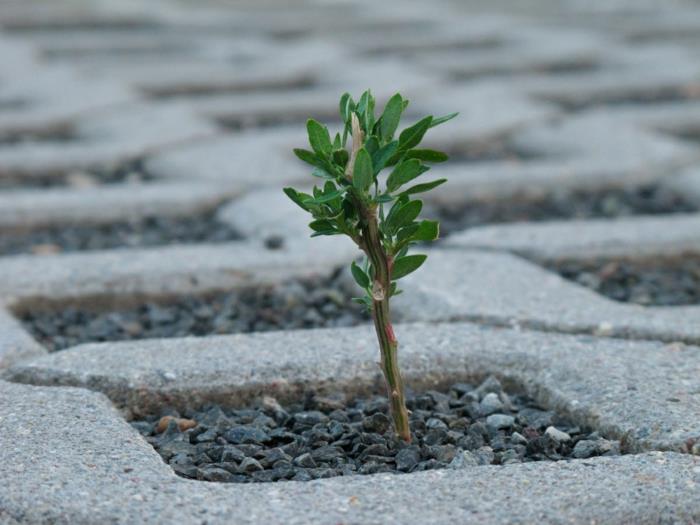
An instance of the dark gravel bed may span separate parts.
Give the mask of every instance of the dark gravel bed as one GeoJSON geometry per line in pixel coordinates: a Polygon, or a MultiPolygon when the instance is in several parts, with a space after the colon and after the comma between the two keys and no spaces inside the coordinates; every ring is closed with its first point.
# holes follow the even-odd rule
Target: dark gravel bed
{"type": "Polygon", "coordinates": [[[596,432],[582,428],[541,407],[524,395],[506,393],[497,378],[490,377],[479,385],[455,384],[445,393],[433,391],[408,396],[413,442],[408,445],[396,438],[392,431],[385,398],[377,397],[356,400],[348,404],[333,398],[322,398],[310,393],[303,402],[282,408],[275,399],[267,397],[255,406],[243,409],[224,409],[219,406],[208,406],[199,411],[179,413],[174,410],[132,423],[156,449],[177,474],[187,478],[224,482],[264,482],[290,480],[303,481],[327,477],[379,473],[405,473],[444,468],[459,469],[483,465],[500,465],[525,462],[570,459],[620,454],[620,442],[605,439],[596,432]]]}
{"type": "Polygon", "coordinates": [[[566,278],[591,289],[613,300],[649,306],[671,306],[700,304],[700,256],[687,256],[680,258],[659,258],[647,260],[600,260],[588,262],[574,261],[565,261],[547,264],[548,267],[566,278]]]}
{"type": "Polygon", "coordinates": [[[18,315],[24,325],[37,340],[52,352],[80,344],[91,342],[132,340],[148,338],[164,338],[326,327],[346,327],[368,322],[369,318],[362,308],[350,300],[358,292],[341,280],[339,271],[331,276],[321,276],[300,280],[293,280],[273,286],[250,287],[211,295],[191,295],[174,298],[168,302],[152,300],[127,308],[95,311],[67,305],[58,310],[35,310],[19,311],[18,315]]]}
{"type": "Polygon", "coordinates": [[[513,143],[509,136],[500,136],[485,140],[473,141],[453,146],[447,148],[446,152],[450,158],[450,163],[469,163],[502,161],[523,162],[540,158],[543,156],[537,152],[524,149],[517,146],[513,143]]]}
{"type": "Polygon", "coordinates": [[[539,222],[553,220],[568,220],[598,218],[612,218],[639,215],[651,215],[698,212],[698,207],[687,200],[681,195],[660,186],[652,185],[642,187],[596,191],[560,191],[552,193],[541,199],[516,198],[499,201],[478,201],[456,206],[434,206],[426,207],[426,214],[441,221],[441,232],[443,236],[472,227],[488,224],[519,222],[539,222]]]}
{"type": "Polygon", "coordinates": [[[153,216],[131,221],[126,221],[97,225],[54,226],[37,229],[26,232],[4,233],[0,236],[0,255],[10,255],[25,254],[42,255],[69,252],[155,246],[188,243],[214,243],[240,240],[243,236],[229,225],[218,220],[216,210],[209,211],[183,217],[163,217],[153,216]]]}
{"type": "Polygon", "coordinates": [[[656,104],[697,100],[700,95],[695,85],[684,85],[661,87],[642,87],[625,91],[605,93],[582,98],[559,97],[555,95],[541,97],[544,99],[557,104],[564,110],[573,112],[587,110],[595,107],[656,104]]]}
{"type": "MultiPolygon", "coordinates": [[[[96,167],[80,171],[61,173],[49,173],[42,175],[25,176],[17,174],[7,173],[0,175],[0,190],[8,190],[65,187],[80,188],[93,187],[112,184],[138,184],[155,180],[155,176],[146,171],[141,160],[136,160],[111,167],[96,167]]],[[[3,140],[0,136],[0,144],[3,140]]]]}
{"type": "MultiPolygon", "coordinates": [[[[60,125],[43,129],[39,129],[10,131],[0,131],[0,145],[3,146],[15,145],[23,143],[38,142],[47,142],[58,143],[71,142],[78,139],[74,131],[70,126],[60,125]]],[[[0,101],[0,110],[2,110],[2,104],[0,101]]]]}

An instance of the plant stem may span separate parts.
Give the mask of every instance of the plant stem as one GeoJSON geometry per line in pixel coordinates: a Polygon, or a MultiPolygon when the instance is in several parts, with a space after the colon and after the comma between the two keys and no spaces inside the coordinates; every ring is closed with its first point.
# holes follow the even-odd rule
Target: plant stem
{"type": "Polygon", "coordinates": [[[380,348],[381,360],[380,365],[386,381],[390,410],[396,432],[406,442],[411,442],[408,414],[405,403],[403,383],[398,364],[398,343],[395,337],[391,321],[389,304],[391,280],[391,261],[385,250],[380,238],[376,207],[368,208],[363,206],[363,217],[362,232],[364,249],[373,266],[375,275],[372,289],[373,303],[372,314],[380,348]]]}

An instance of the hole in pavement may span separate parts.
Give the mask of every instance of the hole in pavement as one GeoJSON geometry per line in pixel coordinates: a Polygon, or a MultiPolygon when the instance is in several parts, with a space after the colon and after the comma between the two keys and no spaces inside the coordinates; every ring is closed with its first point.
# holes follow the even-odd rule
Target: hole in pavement
{"type": "Polygon", "coordinates": [[[688,254],[683,256],[665,257],[661,255],[653,258],[637,259],[618,258],[614,259],[600,259],[588,261],[573,260],[553,261],[543,263],[545,267],[558,273],[567,279],[589,288],[608,298],[621,302],[638,304],[646,306],[675,306],[700,304],[700,257],[696,254],[688,254]]]}
{"type": "Polygon", "coordinates": [[[473,51],[493,49],[503,46],[503,42],[500,38],[494,37],[486,37],[479,39],[473,39],[467,38],[460,41],[421,41],[411,42],[411,41],[391,43],[391,42],[376,44],[365,51],[360,55],[381,57],[388,56],[395,56],[405,58],[410,58],[420,54],[435,52],[464,51],[473,51]]]}
{"type": "MultiPolygon", "coordinates": [[[[273,113],[266,113],[263,111],[258,111],[246,114],[224,115],[215,116],[216,123],[225,130],[238,131],[242,131],[250,129],[262,129],[283,126],[288,126],[292,125],[303,126],[308,118],[312,118],[327,125],[330,122],[337,118],[337,108],[329,108],[329,111],[317,110],[311,112],[306,108],[302,108],[295,112],[293,107],[289,107],[284,113],[277,112],[273,113]]],[[[341,125],[330,124],[328,129],[337,129],[341,125]]]]}
{"type": "Polygon", "coordinates": [[[557,94],[541,95],[540,99],[557,104],[565,111],[579,111],[598,106],[611,106],[655,104],[696,100],[700,99],[700,83],[690,83],[685,85],[658,87],[645,87],[616,91],[611,91],[606,93],[588,94],[581,93],[572,95],[557,94]]]}
{"type": "Polygon", "coordinates": [[[148,338],[165,338],[312,328],[353,326],[370,320],[362,308],[350,299],[358,293],[353,283],[346,282],[340,269],[329,275],[295,279],[274,285],[264,285],[206,294],[186,294],[168,297],[132,298],[129,305],[116,299],[100,298],[103,304],[59,301],[51,305],[45,300],[17,306],[15,313],[32,335],[50,351],[58,351],[79,344],[93,342],[133,340],[148,338]]]}
{"type": "Polygon", "coordinates": [[[253,80],[247,81],[243,79],[230,83],[211,82],[204,80],[187,83],[176,83],[166,86],[160,86],[142,87],[141,90],[152,99],[165,99],[179,97],[203,97],[220,94],[266,93],[284,92],[293,89],[302,89],[314,87],[316,80],[312,75],[302,75],[292,79],[287,78],[263,80],[253,80]]]}
{"type": "Polygon", "coordinates": [[[114,31],[151,31],[160,29],[158,22],[145,20],[141,18],[117,17],[93,17],[76,15],[78,16],[53,17],[29,17],[25,19],[19,17],[15,19],[11,18],[0,22],[0,26],[4,31],[12,33],[21,33],[38,31],[45,32],[114,31]]]}
{"type": "Polygon", "coordinates": [[[153,181],[157,178],[146,170],[142,158],[110,166],[97,166],[84,169],[53,173],[36,173],[28,174],[8,172],[0,172],[0,190],[9,190],[62,187],[75,188],[86,188],[114,184],[136,184],[153,181]]]}
{"type": "Polygon", "coordinates": [[[131,423],[154,447],[179,476],[188,478],[220,482],[266,482],[292,480],[301,481],[338,476],[379,473],[405,473],[445,468],[460,469],[483,465],[496,465],[617,455],[622,451],[620,442],[605,439],[592,429],[578,426],[561,415],[543,408],[528,396],[501,385],[499,380],[491,376],[480,384],[457,383],[441,391],[431,390],[407,395],[413,441],[408,445],[396,439],[391,429],[386,398],[382,396],[347,399],[342,395],[321,396],[308,390],[300,401],[284,406],[269,396],[246,408],[230,409],[216,405],[180,412],[168,408],[160,414],[131,423]]]}
{"type": "Polygon", "coordinates": [[[14,110],[21,109],[29,105],[29,100],[21,98],[5,98],[0,100],[0,111],[7,110],[14,110]]]}
{"type": "Polygon", "coordinates": [[[700,123],[698,123],[678,129],[672,130],[665,129],[664,131],[674,136],[687,141],[691,142],[700,143],[700,123]]]}
{"type": "Polygon", "coordinates": [[[217,243],[241,240],[243,236],[231,226],[218,218],[218,209],[214,208],[184,216],[161,216],[155,215],[101,224],[52,225],[33,229],[28,231],[4,232],[0,235],[0,255],[16,255],[20,254],[47,255],[82,251],[159,246],[171,244],[204,243],[217,243]]]}
{"type": "Polygon", "coordinates": [[[42,48],[40,52],[42,57],[48,60],[97,60],[126,58],[139,60],[177,57],[181,59],[188,56],[192,56],[193,50],[191,46],[170,42],[158,42],[138,44],[127,43],[120,45],[114,45],[107,47],[74,46],[50,47],[42,48]]]}
{"type": "MultiPolygon", "coordinates": [[[[0,130],[0,146],[9,146],[26,143],[35,143],[39,142],[48,143],[60,143],[78,141],[80,138],[75,129],[71,125],[59,124],[60,125],[50,126],[44,128],[28,129],[6,130],[0,130]]],[[[0,111],[2,106],[0,104],[0,111]]]]}
{"type": "Polygon", "coordinates": [[[546,155],[534,150],[529,150],[515,145],[511,137],[507,135],[502,135],[482,139],[463,142],[455,142],[440,149],[450,156],[450,164],[501,161],[524,162],[543,158],[546,155]]]}
{"type": "Polygon", "coordinates": [[[506,199],[491,201],[475,201],[457,204],[426,204],[424,216],[440,220],[442,236],[480,225],[519,222],[540,222],[554,220],[567,220],[622,217],[640,215],[654,215],[698,212],[698,206],[688,201],[683,195],[658,185],[645,185],[645,186],[616,189],[582,190],[569,191],[565,190],[554,191],[537,198],[521,195],[506,199]]]}
{"type": "Polygon", "coordinates": [[[600,63],[595,58],[570,58],[540,63],[528,64],[524,64],[520,67],[512,65],[504,65],[500,66],[496,64],[480,68],[465,70],[461,69],[457,66],[449,68],[450,74],[450,78],[456,81],[462,81],[490,77],[502,77],[520,75],[536,74],[541,75],[561,75],[579,73],[590,73],[601,69],[600,63]]]}

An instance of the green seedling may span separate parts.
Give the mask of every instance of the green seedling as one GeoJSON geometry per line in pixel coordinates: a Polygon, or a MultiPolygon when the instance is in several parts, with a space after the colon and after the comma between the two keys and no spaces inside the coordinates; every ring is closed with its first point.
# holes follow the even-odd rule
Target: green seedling
{"type": "Polygon", "coordinates": [[[351,264],[352,275],[365,294],[355,299],[371,312],[379,344],[381,357],[380,365],[386,382],[391,413],[396,433],[408,443],[411,439],[402,378],[398,362],[398,343],[391,323],[390,298],[402,292],[397,287],[397,281],[418,269],[426,260],[427,255],[407,253],[413,245],[436,240],[439,236],[438,221],[419,219],[423,202],[415,197],[446,182],[444,178],[423,182],[416,181],[431,168],[426,164],[444,162],[449,158],[443,152],[417,148],[428,130],[455,117],[456,113],[437,118],[428,115],[397,134],[401,117],[409,102],[397,93],[389,99],[380,118],[375,117],[375,100],[370,91],[365,91],[357,102],[347,93],[340,98],[340,114],[344,128],[332,138],[327,127],[312,119],[307,122],[308,137],[311,149],[294,149],[295,156],[313,167],[312,175],[320,180],[310,195],[288,187],[283,190],[291,200],[312,215],[312,236],[347,235],[364,254],[364,262],[351,264]]]}

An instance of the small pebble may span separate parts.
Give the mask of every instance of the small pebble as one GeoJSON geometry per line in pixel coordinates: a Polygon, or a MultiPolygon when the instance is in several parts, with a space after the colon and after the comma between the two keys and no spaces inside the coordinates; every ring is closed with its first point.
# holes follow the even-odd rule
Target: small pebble
{"type": "Polygon", "coordinates": [[[156,432],[160,433],[165,432],[170,422],[173,421],[177,424],[179,430],[183,432],[196,426],[197,422],[191,419],[177,418],[173,416],[168,415],[162,417],[158,422],[156,428],[156,432]]]}

